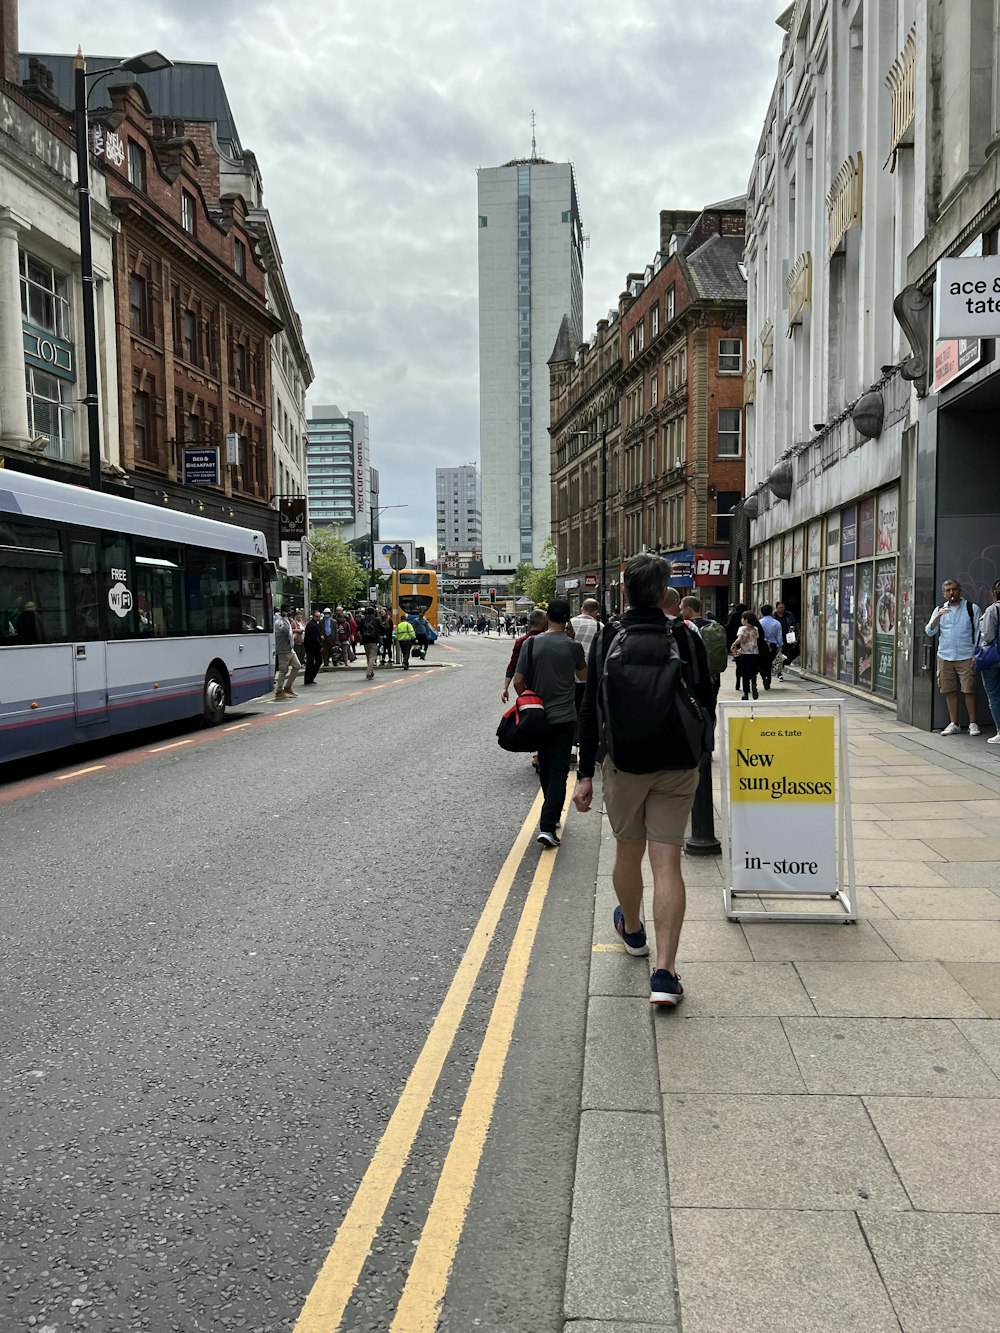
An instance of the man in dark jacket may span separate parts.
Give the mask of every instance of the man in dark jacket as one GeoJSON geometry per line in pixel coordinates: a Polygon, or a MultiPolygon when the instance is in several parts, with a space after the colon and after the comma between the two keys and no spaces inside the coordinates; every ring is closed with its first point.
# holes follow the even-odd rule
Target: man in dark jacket
{"type": "MultiPolygon", "coordinates": [[[[699,768],[666,768],[649,772],[624,772],[599,750],[598,699],[605,658],[619,626],[606,626],[592,646],[580,723],[580,759],[573,801],[582,813],[592,808],[594,766],[602,760],[603,806],[617,843],[613,882],[619,904],[614,913],[614,927],[629,954],[644,957],[650,953],[640,913],[643,892],[642,861],[647,845],[653,876],[653,912],[657,950],[656,967],[651,976],[650,1001],[656,1005],[676,1006],[684,994],[676,968],[676,955],[685,911],[685,888],[681,870],[681,847],[699,779],[699,768]]],[[[669,597],[670,564],[656,555],[644,554],[630,558],[624,569],[624,583],[629,607],[619,628],[664,626],[664,633],[673,634],[683,665],[683,672],[699,705],[714,719],[715,699],[704,646],[699,636],[679,623],[671,627],[664,616],[669,597]]],[[[638,756],[637,768],[655,764],[656,753],[638,756]]],[[[655,727],[650,726],[651,745],[655,744],[655,727]]]]}
{"type": "Polygon", "coordinates": [[[303,646],[305,662],[303,685],[308,686],[314,684],[322,662],[323,637],[321,624],[322,616],[320,611],[316,610],[305,625],[303,635],[303,646]]]}

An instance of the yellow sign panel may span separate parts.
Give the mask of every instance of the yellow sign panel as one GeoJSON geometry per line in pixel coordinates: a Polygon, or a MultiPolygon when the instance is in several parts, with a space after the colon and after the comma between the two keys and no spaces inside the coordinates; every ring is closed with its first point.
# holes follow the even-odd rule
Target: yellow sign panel
{"type": "Polygon", "coordinates": [[[799,717],[786,716],[757,718],[731,716],[728,720],[728,738],[730,799],[733,804],[834,804],[836,792],[834,721],[833,716],[799,717]]]}

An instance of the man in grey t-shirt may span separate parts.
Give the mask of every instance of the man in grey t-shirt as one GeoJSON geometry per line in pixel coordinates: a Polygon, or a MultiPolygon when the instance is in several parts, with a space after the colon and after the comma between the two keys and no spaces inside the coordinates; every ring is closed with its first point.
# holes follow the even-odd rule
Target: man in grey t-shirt
{"type": "Polygon", "coordinates": [[[538,773],[544,797],[537,842],[553,848],[560,846],[557,831],[564,802],[576,721],[575,685],[586,680],[586,661],[582,646],[567,636],[565,630],[570,617],[569,603],[562,599],[554,599],[548,606],[546,631],[528,639],[522,647],[513,681],[515,692],[519,695],[529,688],[539,695],[545,705],[545,716],[550,728],[538,751],[538,773]]]}

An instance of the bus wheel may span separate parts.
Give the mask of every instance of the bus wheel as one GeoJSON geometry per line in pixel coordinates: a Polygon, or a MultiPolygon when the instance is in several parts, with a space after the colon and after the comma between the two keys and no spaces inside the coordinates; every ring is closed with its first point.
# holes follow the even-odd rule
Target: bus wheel
{"type": "Polygon", "coordinates": [[[211,668],[206,676],[203,695],[203,718],[206,726],[216,725],[222,722],[225,716],[227,698],[225,682],[217,668],[211,668]]]}

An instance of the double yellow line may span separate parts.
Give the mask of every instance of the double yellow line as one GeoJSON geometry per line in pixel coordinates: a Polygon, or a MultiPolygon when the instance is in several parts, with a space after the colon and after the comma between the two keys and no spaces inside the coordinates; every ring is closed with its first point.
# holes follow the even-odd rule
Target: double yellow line
{"type": "MultiPolygon", "coordinates": [[[[294,1333],[336,1333],[419,1130],[535,828],[543,799],[539,792],[500,871],[472,937],[399,1100],[294,1327],[294,1333]]],[[[544,853],[539,859],[502,976],[492,1013],[456,1128],[389,1333],[434,1333],[464,1223],[510,1044],[535,937],[557,856],[544,853]]]]}

